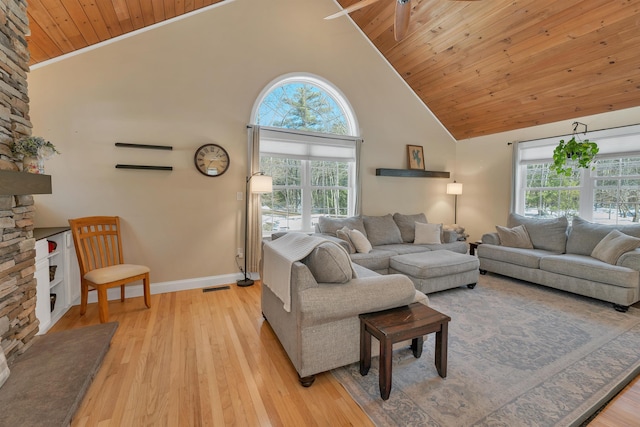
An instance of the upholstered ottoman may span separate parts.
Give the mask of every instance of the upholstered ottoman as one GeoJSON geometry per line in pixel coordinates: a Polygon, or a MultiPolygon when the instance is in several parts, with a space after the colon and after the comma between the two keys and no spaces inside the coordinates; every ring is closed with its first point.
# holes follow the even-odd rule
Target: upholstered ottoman
{"type": "Polygon", "coordinates": [[[389,273],[399,273],[408,276],[413,282],[417,290],[426,294],[466,285],[470,288],[474,288],[479,276],[479,260],[474,256],[452,252],[447,250],[434,251],[392,256],[390,260],[389,273]]]}

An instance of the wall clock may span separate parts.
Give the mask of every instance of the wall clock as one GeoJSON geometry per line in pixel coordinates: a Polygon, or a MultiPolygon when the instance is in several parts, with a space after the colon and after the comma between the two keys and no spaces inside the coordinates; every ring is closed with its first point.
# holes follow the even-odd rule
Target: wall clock
{"type": "Polygon", "coordinates": [[[225,149],[216,144],[204,144],[195,151],[194,162],[196,167],[199,172],[209,177],[215,177],[224,174],[228,169],[230,162],[229,156],[225,149]]]}

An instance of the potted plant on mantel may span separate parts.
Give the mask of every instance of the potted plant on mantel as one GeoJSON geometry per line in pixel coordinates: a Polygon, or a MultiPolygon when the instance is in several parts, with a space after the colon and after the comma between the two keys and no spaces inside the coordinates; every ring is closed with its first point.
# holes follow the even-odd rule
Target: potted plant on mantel
{"type": "Polygon", "coordinates": [[[22,160],[23,166],[23,171],[38,174],[44,174],[44,160],[48,159],[54,155],[59,153],[53,144],[41,137],[36,136],[22,137],[13,144],[12,153],[22,160]]]}
{"type": "Polygon", "coordinates": [[[573,172],[572,167],[585,168],[591,168],[596,156],[599,151],[598,145],[594,142],[588,140],[580,141],[577,140],[574,134],[571,139],[567,141],[561,140],[558,145],[554,150],[553,155],[553,164],[549,167],[559,175],[570,176],[573,172]]]}

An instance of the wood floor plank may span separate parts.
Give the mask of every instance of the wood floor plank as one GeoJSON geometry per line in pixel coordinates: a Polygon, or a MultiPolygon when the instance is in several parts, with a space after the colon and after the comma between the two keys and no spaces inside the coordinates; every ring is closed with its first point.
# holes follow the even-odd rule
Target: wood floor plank
{"type": "MultiPolygon", "coordinates": [[[[241,289],[233,284],[228,289],[205,292],[199,289],[152,296],[150,310],[145,307],[142,297],[109,302],[110,320],[119,322],[111,347],[72,422],[72,427],[159,425],[218,426],[231,425],[266,426],[373,426],[372,422],[346,391],[329,372],[318,375],[312,387],[304,388],[299,384],[297,374],[270,326],[262,317],[260,306],[260,284],[241,289]]],[[[596,427],[637,425],[640,402],[640,381],[637,377],[590,425],[596,427]]],[[[78,306],[72,307],[51,330],[56,331],[78,328],[99,323],[97,304],[90,304],[86,315],[80,316],[78,306]]]]}

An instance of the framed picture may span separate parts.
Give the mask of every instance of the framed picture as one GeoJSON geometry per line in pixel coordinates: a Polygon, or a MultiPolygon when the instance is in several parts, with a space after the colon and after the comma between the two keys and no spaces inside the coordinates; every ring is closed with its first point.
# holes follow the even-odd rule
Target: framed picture
{"type": "Polygon", "coordinates": [[[408,168],[411,169],[425,170],[424,156],[423,151],[423,147],[414,145],[407,145],[408,163],[408,168]]]}

